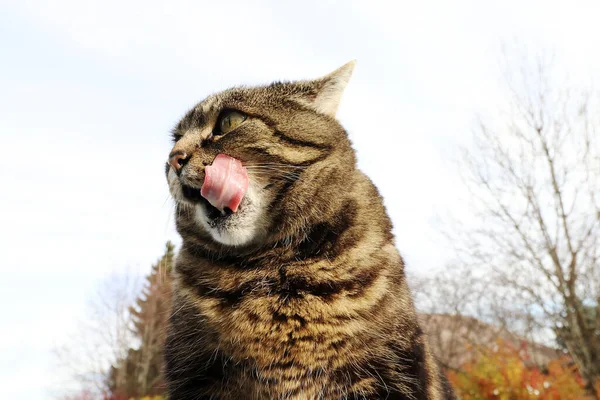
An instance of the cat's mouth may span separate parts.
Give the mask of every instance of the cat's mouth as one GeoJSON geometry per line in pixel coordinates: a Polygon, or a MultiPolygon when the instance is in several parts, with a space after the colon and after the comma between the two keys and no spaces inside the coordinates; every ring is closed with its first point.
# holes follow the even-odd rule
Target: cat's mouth
{"type": "Polygon", "coordinates": [[[213,163],[204,170],[205,174],[195,174],[192,179],[188,177],[185,169],[179,176],[172,167],[168,172],[169,185],[174,198],[191,206],[192,213],[186,214],[201,226],[205,232],[209,233],[213,240],[221,244],[232,246],[241,246],[263,237],[266,233],[268,220],[265,216],[265,201],[263,192],[256,189],[251,183],[246,170],[242,165],[240,161],[227,156],[218,155],[213,163]]]}
{"type": "MultiPolygon", "coordinates": [[[[192,213],[184,213],[184,216],[190,217],[209,233],[216,242],[226,245],[235,246],[240,246],[261,238],[266,234],[268,219],[265,215],[265,201],[264,194],[261,190],[257,191],[255,186],[250,185],[244,196],[237,206],[237,210],[232,210],[229,201],[217,202],[213,200],[216,205],[211,204],[210,200],[203,196],[201,187],[205,185],[207,181],[195,182],[186,182],[186,178],[177,176],[171,169],[169,175],[169,186],[175,200],[191,207],[186,209],[192,213]]],[[[224,198],[219,196],[218,200],[224,198]]]]}
{"type": "Polygon", "coordinates": [[[186,200],[192,203],[199,203],[203,204],[207,212],[207,216],[212,220],[216,220],[220,218],[226,217],[233,214],[233,212],[230,208],[226,207],[222,211],[215,207],[206,199],[201,195],[201,190],[184,184],[181,185],[183,195],[186,200]]]}

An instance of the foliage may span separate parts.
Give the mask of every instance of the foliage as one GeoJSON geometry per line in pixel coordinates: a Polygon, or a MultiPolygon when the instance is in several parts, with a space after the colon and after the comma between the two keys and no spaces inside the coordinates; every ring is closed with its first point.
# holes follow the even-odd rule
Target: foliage
{"type": "Polygon", "coordinates": [[[493,349],[479,349],[479,356],[474,360],[466,364],[458,371],[450,371],[448,375],[451,382],[460,398],[466,400],[486,399],[513,400],[521,399],[558,400],[593,399],[586,394],[585,384],[577,370],[576,366],[566,357],[551,361],[544,372],[537,367],[527,367],[527,347],[525,343],[519,348],[499,340],[493,349]]]}

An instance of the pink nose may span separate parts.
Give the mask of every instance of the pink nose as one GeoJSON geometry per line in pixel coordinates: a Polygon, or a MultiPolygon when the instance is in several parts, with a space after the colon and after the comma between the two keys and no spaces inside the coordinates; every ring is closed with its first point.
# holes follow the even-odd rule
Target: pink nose
{"type": "Polygon", "coordinates": [[[183,167],[184,166],[188,156],[185,152],[177,151],[179,152],[172,153],[169,158],[169,163],[173,169],[177,172],[179,172],[183,167]]]}

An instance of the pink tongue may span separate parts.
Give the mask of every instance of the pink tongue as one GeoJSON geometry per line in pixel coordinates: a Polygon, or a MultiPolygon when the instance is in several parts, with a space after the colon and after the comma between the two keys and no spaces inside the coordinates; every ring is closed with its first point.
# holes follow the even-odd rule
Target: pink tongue
{"type": "Polygon", "coordinates": [[[247,190],[249,181],[246,169],[242,165],[241,161],[223,154],[218,154],[211,165],[205,168],[205,179],[201,189],[201,195],[212,205],[216,208],[222,211],[226,208],[236,212],[247,190]]]}

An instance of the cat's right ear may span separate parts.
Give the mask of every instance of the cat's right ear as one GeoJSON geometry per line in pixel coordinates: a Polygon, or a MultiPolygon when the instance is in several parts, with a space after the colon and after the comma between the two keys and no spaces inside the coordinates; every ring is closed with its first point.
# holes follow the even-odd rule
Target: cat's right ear
{"type": "Polygon", "coordinates": [[[334,118],[340,103],[343,92],[351,77],[353,71],[356,64],[354,59],[331,73],[321,78],[311,81],[317,92],[316,97],[311,102],[311,106],[319,112],[323,113],[334,118]]]}

